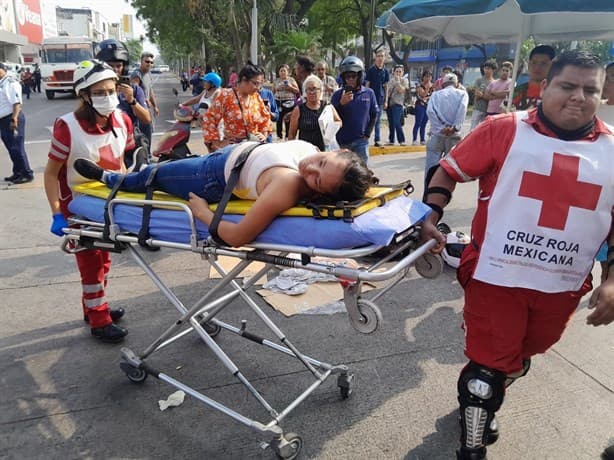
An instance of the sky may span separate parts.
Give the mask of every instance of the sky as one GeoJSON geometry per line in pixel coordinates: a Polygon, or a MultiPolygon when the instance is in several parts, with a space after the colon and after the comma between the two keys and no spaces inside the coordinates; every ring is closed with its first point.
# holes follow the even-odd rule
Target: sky
{"type": "MultiPolygon", "coordinates": [[[[123,14],[132,14],[134,18],[134,22],[135,36],[145,35],[145,28],[143,24],[139,22],[136,16],[136,12],[129,3],[124,0],[55,0],[56,5],[65,8],[80,8],[87,7],[99,12],[106,18],[108,22],[120,22],[123,14]]],[[[144,51],[150,51],[158,54],[159,52],[155,45],[146,40],[143,47],[144,51]]]]}

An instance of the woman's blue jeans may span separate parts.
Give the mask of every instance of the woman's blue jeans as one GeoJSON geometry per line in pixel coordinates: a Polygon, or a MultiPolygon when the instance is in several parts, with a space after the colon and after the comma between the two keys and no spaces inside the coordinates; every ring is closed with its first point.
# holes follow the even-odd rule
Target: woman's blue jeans
{"type": "Polygon", "coordinates": [[[399,143],[405,143],[405,138],[402,125],[401,124],[401,120],[403,116],[403,106],[398,104],[394,104],[388,107],[387,113],[389,124],[389,143],[394,143],[395,137],[395,133],[399,143]]]}
{"type": "Polygon", "coordinates": [[[425,131],[428,120],[426,106],[415,104],[415,123],[413,129],[413,141],[417,141],[418,129],[420,132],[420,141],[425,143],[425,131]]]}
{"type": "MultiPolygon", "coordinates": [[[[138,172],[126,174],[120,189],[131,192],[146,192],[146,183],[153,169],[158,167],[152,184],[156,190],[160,190],[187,200],[191,191],[210,202],[219,202],[223,194],[226,184],[224,173],[225,164],[232,150],[237,145],[230,145],[208,155],[167,162],[159,165],[150,165],[138,172]]],[[[107,186],[111,189],[122,175],[118,173],[108,173],[105,180],[107,186]]]]}

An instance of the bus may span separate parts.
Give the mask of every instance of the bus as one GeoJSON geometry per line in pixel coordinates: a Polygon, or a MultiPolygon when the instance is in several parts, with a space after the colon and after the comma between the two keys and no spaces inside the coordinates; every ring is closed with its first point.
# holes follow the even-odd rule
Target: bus
{"type": "Polygon", "coordinates": [[[92,40],[87,37],[61,36],[43,39],[41,46],[41,63],[40,65],[42,88],[48,100],[54,99],[56,93],[74,93],[73,85],[74,81],[73,75],[78,63],[85,60],[93,59],[94,55],[94,44],[92,40]]]}

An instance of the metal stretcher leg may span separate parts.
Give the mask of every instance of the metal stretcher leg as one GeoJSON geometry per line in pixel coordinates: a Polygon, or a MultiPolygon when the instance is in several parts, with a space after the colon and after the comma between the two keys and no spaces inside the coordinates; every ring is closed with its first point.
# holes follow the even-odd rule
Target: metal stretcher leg
{"type": "Polygon", "coordinates": [[[189,310],[151,269],[135,247],[130,246],[130,253],[144,271],[181,314],[180,319],[175,322],[139,356],[129,348],[123,348],[120,366],[131,382],[142,383],[150,374],[174,387],[183,391],[200,401],[261,433],[275,436],[268,444],[280,458],[292,459],[296,457],[302,446],[302,439],[294,433],[285,433],[279,425],[282,420],[324,382],[330,375],[338,374],[337,381],[342,397],[346,398],[350,395],[353,378],[346,366],[336,366],[318,361],[300,352],[277,326],[245,291],[276,265],[268,264],[255,275],[241,284],[235,280],[253,261],[243,260],[227,273],[215,260],[210,260],[211,265],[224,277],[195,304],[189,310]],[[201,339],[221,362],[270,414],[272,420],[266,424],[250,419],[152,367],[145,359],[152,354],[177,340],[192,331],[196,332],[201,339]],[[316,379],[281,411],[276,410],[250,382],[230,358],[214,340],[205,327],[207,323],[220,329],[227,330],[254,342],[298,359],[316,379]],[[237,296],[242,299],[283,345],[272,342],[248,331],[246,321],[240,329],[216,319],[216,315],[237,296]],[[232,286],[232,291],[223,295],[218,295],[225,286],[232,286]]]}

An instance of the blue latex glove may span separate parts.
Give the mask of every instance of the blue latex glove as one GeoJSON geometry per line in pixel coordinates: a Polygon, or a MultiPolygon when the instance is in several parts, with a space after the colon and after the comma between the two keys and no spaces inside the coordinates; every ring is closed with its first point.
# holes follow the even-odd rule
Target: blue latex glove
{"type": "Polygon", "coordinates": [[[57,213],[53,215],[53,221],[50,229],[51,233],[52,233],[58,236],[65,236],[61,229],[70,226],[62,213],[57,213]]]}

